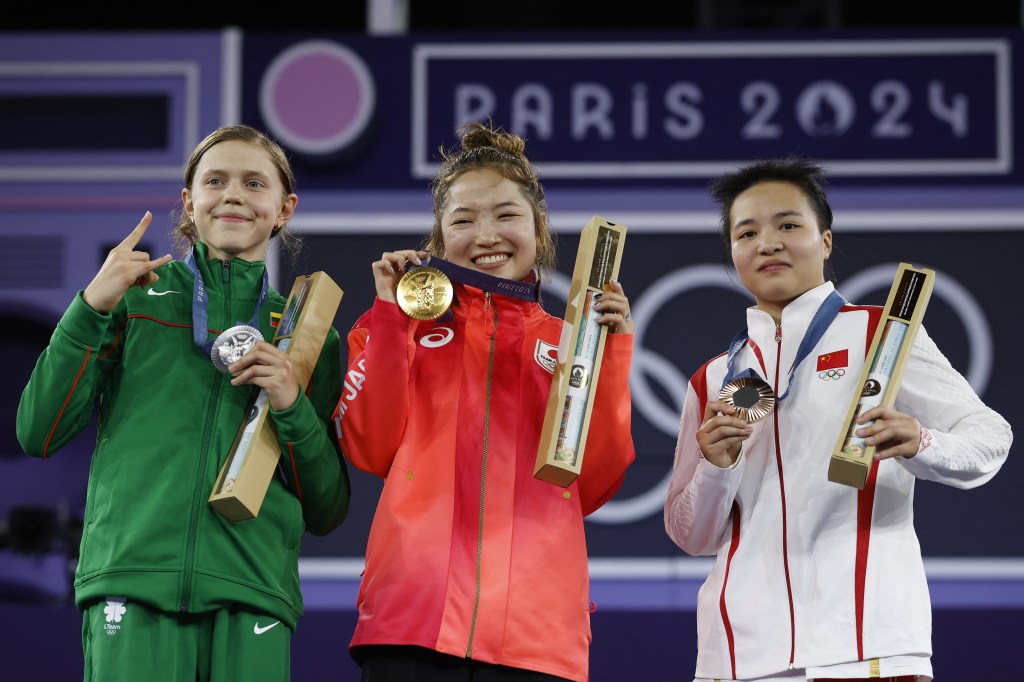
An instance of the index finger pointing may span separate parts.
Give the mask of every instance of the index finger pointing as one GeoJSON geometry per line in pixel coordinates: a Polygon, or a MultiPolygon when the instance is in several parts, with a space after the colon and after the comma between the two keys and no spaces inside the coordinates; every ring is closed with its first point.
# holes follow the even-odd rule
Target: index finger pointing
{"type": "Polygon", "coordinates": [[[138,224],[126,238],[121,242],[120,246],[128,247],[133,249],[140,242],[152,220],[152,215],[150,211],[146,212],[138,224]]]}

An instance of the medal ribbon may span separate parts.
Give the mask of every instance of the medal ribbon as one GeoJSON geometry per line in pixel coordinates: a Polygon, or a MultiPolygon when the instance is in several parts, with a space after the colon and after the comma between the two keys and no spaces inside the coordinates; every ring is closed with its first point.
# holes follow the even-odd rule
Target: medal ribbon
{"type": "MultiPolygon", "coordinates": [[[[540,300],[540,279],[533,283],[501,278],[455,264],[435,256],[431,256],[427,265],[441,271],[454,282],[472,286],[488,292],[514,297],[524,300],[536,302],[540,300]]],[[[408,269],[419,267],[414,265],[408,269]]]]}
{"type": "MultiPolygon", "coordinates": [[[[194,288],[192,305],[193,333],[195,343],[203,352],[205,356],[209,358],[215,341],[208,340],[207,325],[208,315],[207,311],[208,301],[204,280],[195,260],[195,249],[193,248],[186,259],[186,263],[194,276],[194,288]]],[[[268,296],[269,282],[267,271],[264,266],[262,285],[256,306],[248,326],[258,330],[258,312],[268,296]]],[[[240,320],[237,324],[243,324],[240,320]]]]}
{"type": "MultiPolygon", "coordinates": [[[[788,394],[792,386],[792,379],[796,368],[807,356],[823,335],[840,310],[848,302],[834,289],[819,307],[811,321],[798,348],[797,354],[789,371],[786,390],[783,395],[776,398],[776,402],[781,402],[788,394]]],[[[736,356],[748,339],[748,332],[744,329],[735,336],[729,347],[727,365],[727,373],[723,386],[734,379],[750,377],[759,378],[753,369],[749,368],[737,373],[735,369],[736,356]]]]}

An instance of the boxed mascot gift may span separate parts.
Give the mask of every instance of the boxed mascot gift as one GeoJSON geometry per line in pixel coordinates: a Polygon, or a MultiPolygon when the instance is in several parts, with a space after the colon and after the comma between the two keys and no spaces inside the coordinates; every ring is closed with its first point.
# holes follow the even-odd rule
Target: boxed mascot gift
{"type": "Polygon", "coordinates": [[[933,289],[935,274],[932,270],[916,268],[901,262],[866,357],[866,361],[859,379],[860,393],[855,395],[830,461],[828,480],[863,490],[870,472],[876,447],[868,444],[853,432],[867,424],[858,425],[854,421],[857,416],[878,405],[890,407],[894,404],[904,368],[933,289]]]}
{"type": "MultiPolygon", "coordinates": [[[[257,517],[281,454],[273,422],[269,417],[269,396],[263,388],[255,391],[228,457],[221,470],[208,503],[232,523],[257,517]]],[[[286,303],[284,313],[271,342],[288,355],[301,390],[306,388],[340,304],[343,292],[328,275],[322,271],[296,278],[286,303]]]]}
{"type": "Polygon", "coordinates": [[[595,322],[601,313],[594,310],[595,296],[605,291],[610,280],[617,279],[627,227],[614,224],[596,216],[583,228],[566,306],[565,320],[535,466],[535,478],[566,487],[578,477],[582,465],[592,410],[593,396],[598,380],[608,328],[595,322]]]}

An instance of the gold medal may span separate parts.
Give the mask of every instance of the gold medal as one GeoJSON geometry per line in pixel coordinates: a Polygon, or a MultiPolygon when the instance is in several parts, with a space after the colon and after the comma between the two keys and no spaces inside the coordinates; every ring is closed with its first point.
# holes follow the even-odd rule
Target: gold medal
{"type": "Polygon", "coordinates": [[[449,278],[442,271],[430,266],[419,266],[407,271],[399,281],[397,289],[397,301],[402,310],[411,317],[418,320],[432,320],[441,316],[451,305],[454,293],[454,288],[449,278]]]}
{"type": "Polygon", "coordinates": [[[744,377],[728,382],[721,390],[719,399],[736,408],[735,416],[751,423],[758,421],[771,413],[775,402],[774,394],[770,386],[762,380],[756,377],[744,377]]]}

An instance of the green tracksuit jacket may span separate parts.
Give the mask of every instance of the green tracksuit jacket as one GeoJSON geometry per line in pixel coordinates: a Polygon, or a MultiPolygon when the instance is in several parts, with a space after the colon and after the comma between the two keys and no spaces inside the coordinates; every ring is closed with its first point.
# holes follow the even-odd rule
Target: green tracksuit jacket
{"type": "MultiPolygon", "coordinates": [[[[76,603],[80,606],[108,596],[123,596],[168,612],[199,613],[228,606],[242,606],[277,618],[293,628],[303,609],[297,566],[303,531],[324,535],[342,523],[349,509],[350,483],[328,421],[341,393],[340,335],[332,327],[308,385],[289,409],[270,413],[283,456],[257,517],[231,524],[207,503],[219,472],[229,453],[255,387],[230,385],[230,375],[219,371],[193,340],[193,277],[185,261],[176,260],[158,269],[159,281],[148,290],[132,287],[112,314],[97,314],[78,293],[60,321],[23,392],[17,415],[18,442],[29,455],[46,458],[75,437],[98,411],[97,440],[90,469],[83,534],[75,580],[76,603]]],[[[194,252],[207,292],[209,339],[240,322],[249,323],[258,300],[265,266],[263,262],[207,260],[205,245],[198,243],[194,252]]],[[[263,338],[272,339],[271,313],[282,313],[286,299],[271,288],[257,318],[263,338]]]]}

